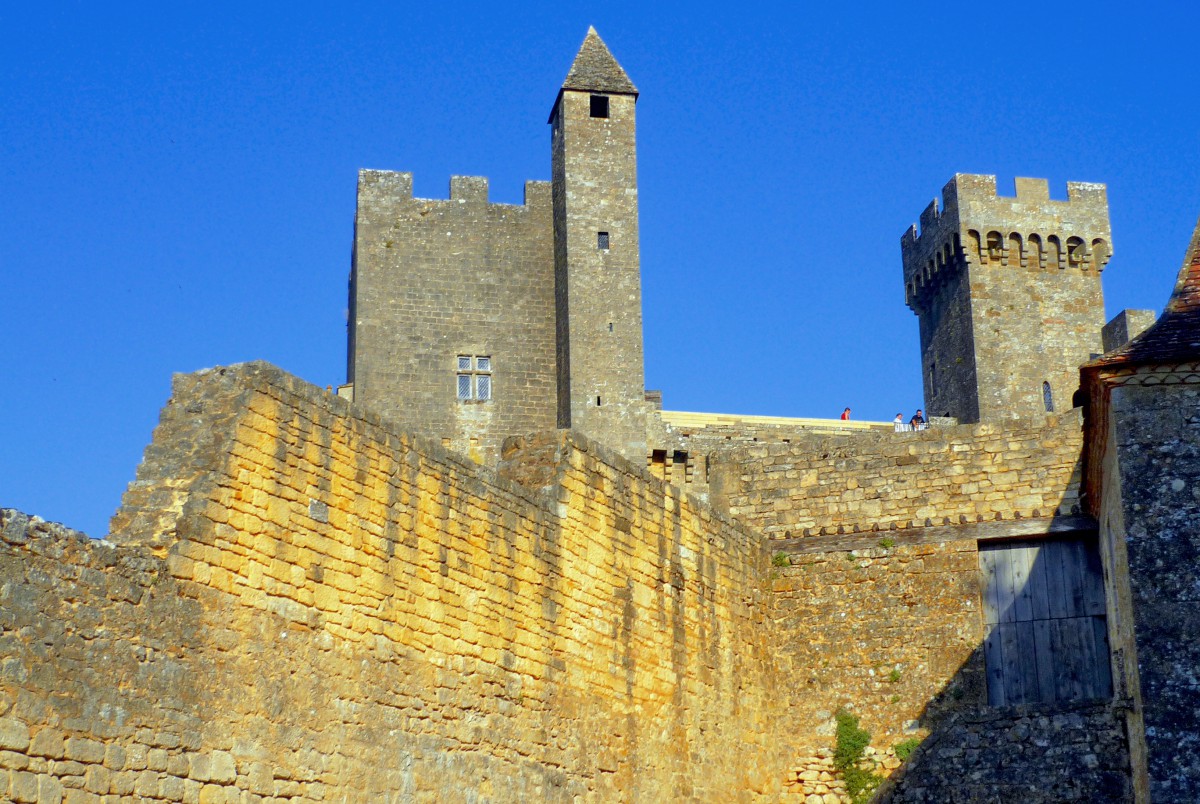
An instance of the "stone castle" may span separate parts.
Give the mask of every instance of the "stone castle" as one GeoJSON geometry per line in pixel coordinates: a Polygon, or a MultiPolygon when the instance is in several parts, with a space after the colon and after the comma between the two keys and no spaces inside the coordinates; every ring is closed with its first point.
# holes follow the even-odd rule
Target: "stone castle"
{"type": "Polygon", "coordinates": [[[361,172],[350,285],[348,381],[335,396],[260,362],[179,375],[152,440],[103,541],[6,509],[0,522],[0,797],[19,802],[596,801],[1192,802],[1200,799],[1199,617],[1193,604],[1200,579],[1200,225],[1163,315],[1127,310],[1105,325],[1100,275],[1113,251],[1104,186],[1070,183],[1067,201],[1051,200],[1046,181],[1018,178],[1015,198],[997,196],[994,176],[956,175],[901,240],[905,300],[919,318],[928,430],[884,424],[664,411],[643,377],[635,128],[636,87],[594,30],[589,31],[551,108],[552,182],[528,182],[524,205],[489,204],[486,178],[453,177],[448,200],[414,199],[410,173],[361,172]]]}

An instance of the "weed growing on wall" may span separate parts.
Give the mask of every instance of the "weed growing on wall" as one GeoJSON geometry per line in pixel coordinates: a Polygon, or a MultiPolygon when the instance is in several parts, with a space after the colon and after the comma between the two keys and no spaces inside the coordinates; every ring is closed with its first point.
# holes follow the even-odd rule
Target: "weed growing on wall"
{"type": "Polygon", "coordinates": [[[903,762],[907,760],[917,748],[921,744],[922,740],[914,737],[898,743],[894,746],[894,751],[898,759],[903,762]]]}
{"type": "Polygon", "coordinates": [[[872,794],[884,780],[878,773],[862,768],[866,749],[870,741],[870,733],[860,727],[858,717],[844,710],[839,710],[835,715],[837,726],[834,759],[835,767],[841,775],[846,785],[847,792],[854,804],[866,804],[872,794]]]}
{"type": "Polygon", "coordinates": [[[773,566],[778,567],[788,567],[791,563],[790,557],[784,552],[780,551],[775,553],[772,559],[773,566]]]}

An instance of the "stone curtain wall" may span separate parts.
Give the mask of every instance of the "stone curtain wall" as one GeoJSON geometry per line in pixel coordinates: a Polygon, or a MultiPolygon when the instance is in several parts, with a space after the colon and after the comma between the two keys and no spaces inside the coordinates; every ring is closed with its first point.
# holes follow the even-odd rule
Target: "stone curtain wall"
{"type": "Polygon", "coordinates": [[[109,794],[175,801],[499,800],[741,800],[779,788],[790,758],[786,692],[777,688],[766,621],[766,553],[753,534],[702,508],[594,444],[555,437],[511,454],[513,475],[550,483],[539,491],[505,480],[434,444],[398,434],[382,421],[260,363],[181,377],[117,523],[130,524],[106,543],[55,532],[6,536],[0,558],[4,656],[0,669],[0,786],[16,800],[91,802],[109,794]],[[174,514],[164,519],[150,516],[156,499],[171,500],[174,514]],[[203,443],[171,435],[207,432],[203,443]]]}
{"type": "Polygon", "coordinates": [[[715,456],[757,443],[789,443],[823,435],[839,435],[853,438],[883,431],[894,436],[894,429],[891,423],[769,417],[653,411],[647,418],[647,438],[651,472],[657,476],[664,476],[673,484],[708,501],[709,487],[709,468],[715,456]],[[654,451],[661,451],[665,459],[671,460],[670,468],[654,462],[654,451]],[[675,455],[681,452],[687,455],[686,466],[674,462],[675,455]]]}
{"type": "Polygon", "coordinates": [[[714,457],[708,472],[712,505],[775,539],[859,531],[889,530],[1023,518],[1039,518],[1078,513],[1082,435],[1080,415],[1075,410],[1050,421],[1047,426],[1006,427],[999,425],[976,425],[929,429],[921,432],[869,435],[812,437],[786,444],[759,444],[714,457]]]}
{"type": "MultiPolygon", "coordinates": [[[[7,509],[0,514],[0,801],[52,803],[100,802],[102,795],[172,800],[227,800],[223,793],[236,776],[232,751],[237,734],[253,735],[252,726],[239,733],[228,720],[206,727],[202,715],[206,707],[225,704],[232,692],[212,686],[217,664],[237,642],[227,639],[227,632],[207,634],[204,607],[196,598],[182,596],[163,563],[143,550],[126,550],[7,509]]],[[[300,769],[277,767],[277,779],[243,748],[243,785],[246,790],[292,792],[309,789],[300,769]]],[[[257,679],[248,677],[233,689],[250,687],[257,679]]]]}

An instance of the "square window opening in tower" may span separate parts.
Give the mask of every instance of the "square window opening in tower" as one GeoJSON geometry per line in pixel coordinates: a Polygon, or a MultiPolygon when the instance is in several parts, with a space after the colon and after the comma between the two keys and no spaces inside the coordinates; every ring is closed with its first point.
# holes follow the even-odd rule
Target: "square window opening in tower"
{"type": "Polygon", "coordinates": [[[592,94],[590,97],[590,116],[593,118],[609,118],[609,99],[607,95],[592,94]]]}

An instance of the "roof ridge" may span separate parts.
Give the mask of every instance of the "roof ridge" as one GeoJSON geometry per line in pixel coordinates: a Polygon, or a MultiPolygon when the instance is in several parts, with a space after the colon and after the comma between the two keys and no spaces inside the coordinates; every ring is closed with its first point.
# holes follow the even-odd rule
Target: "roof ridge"
{"type": "Polygon", "coordinates": [[[594,26],[589,26],[588,31],[567,75],[562,86],[563,90],[576,90],[638,95],[638,90],[599,35],[594,26]]]}

